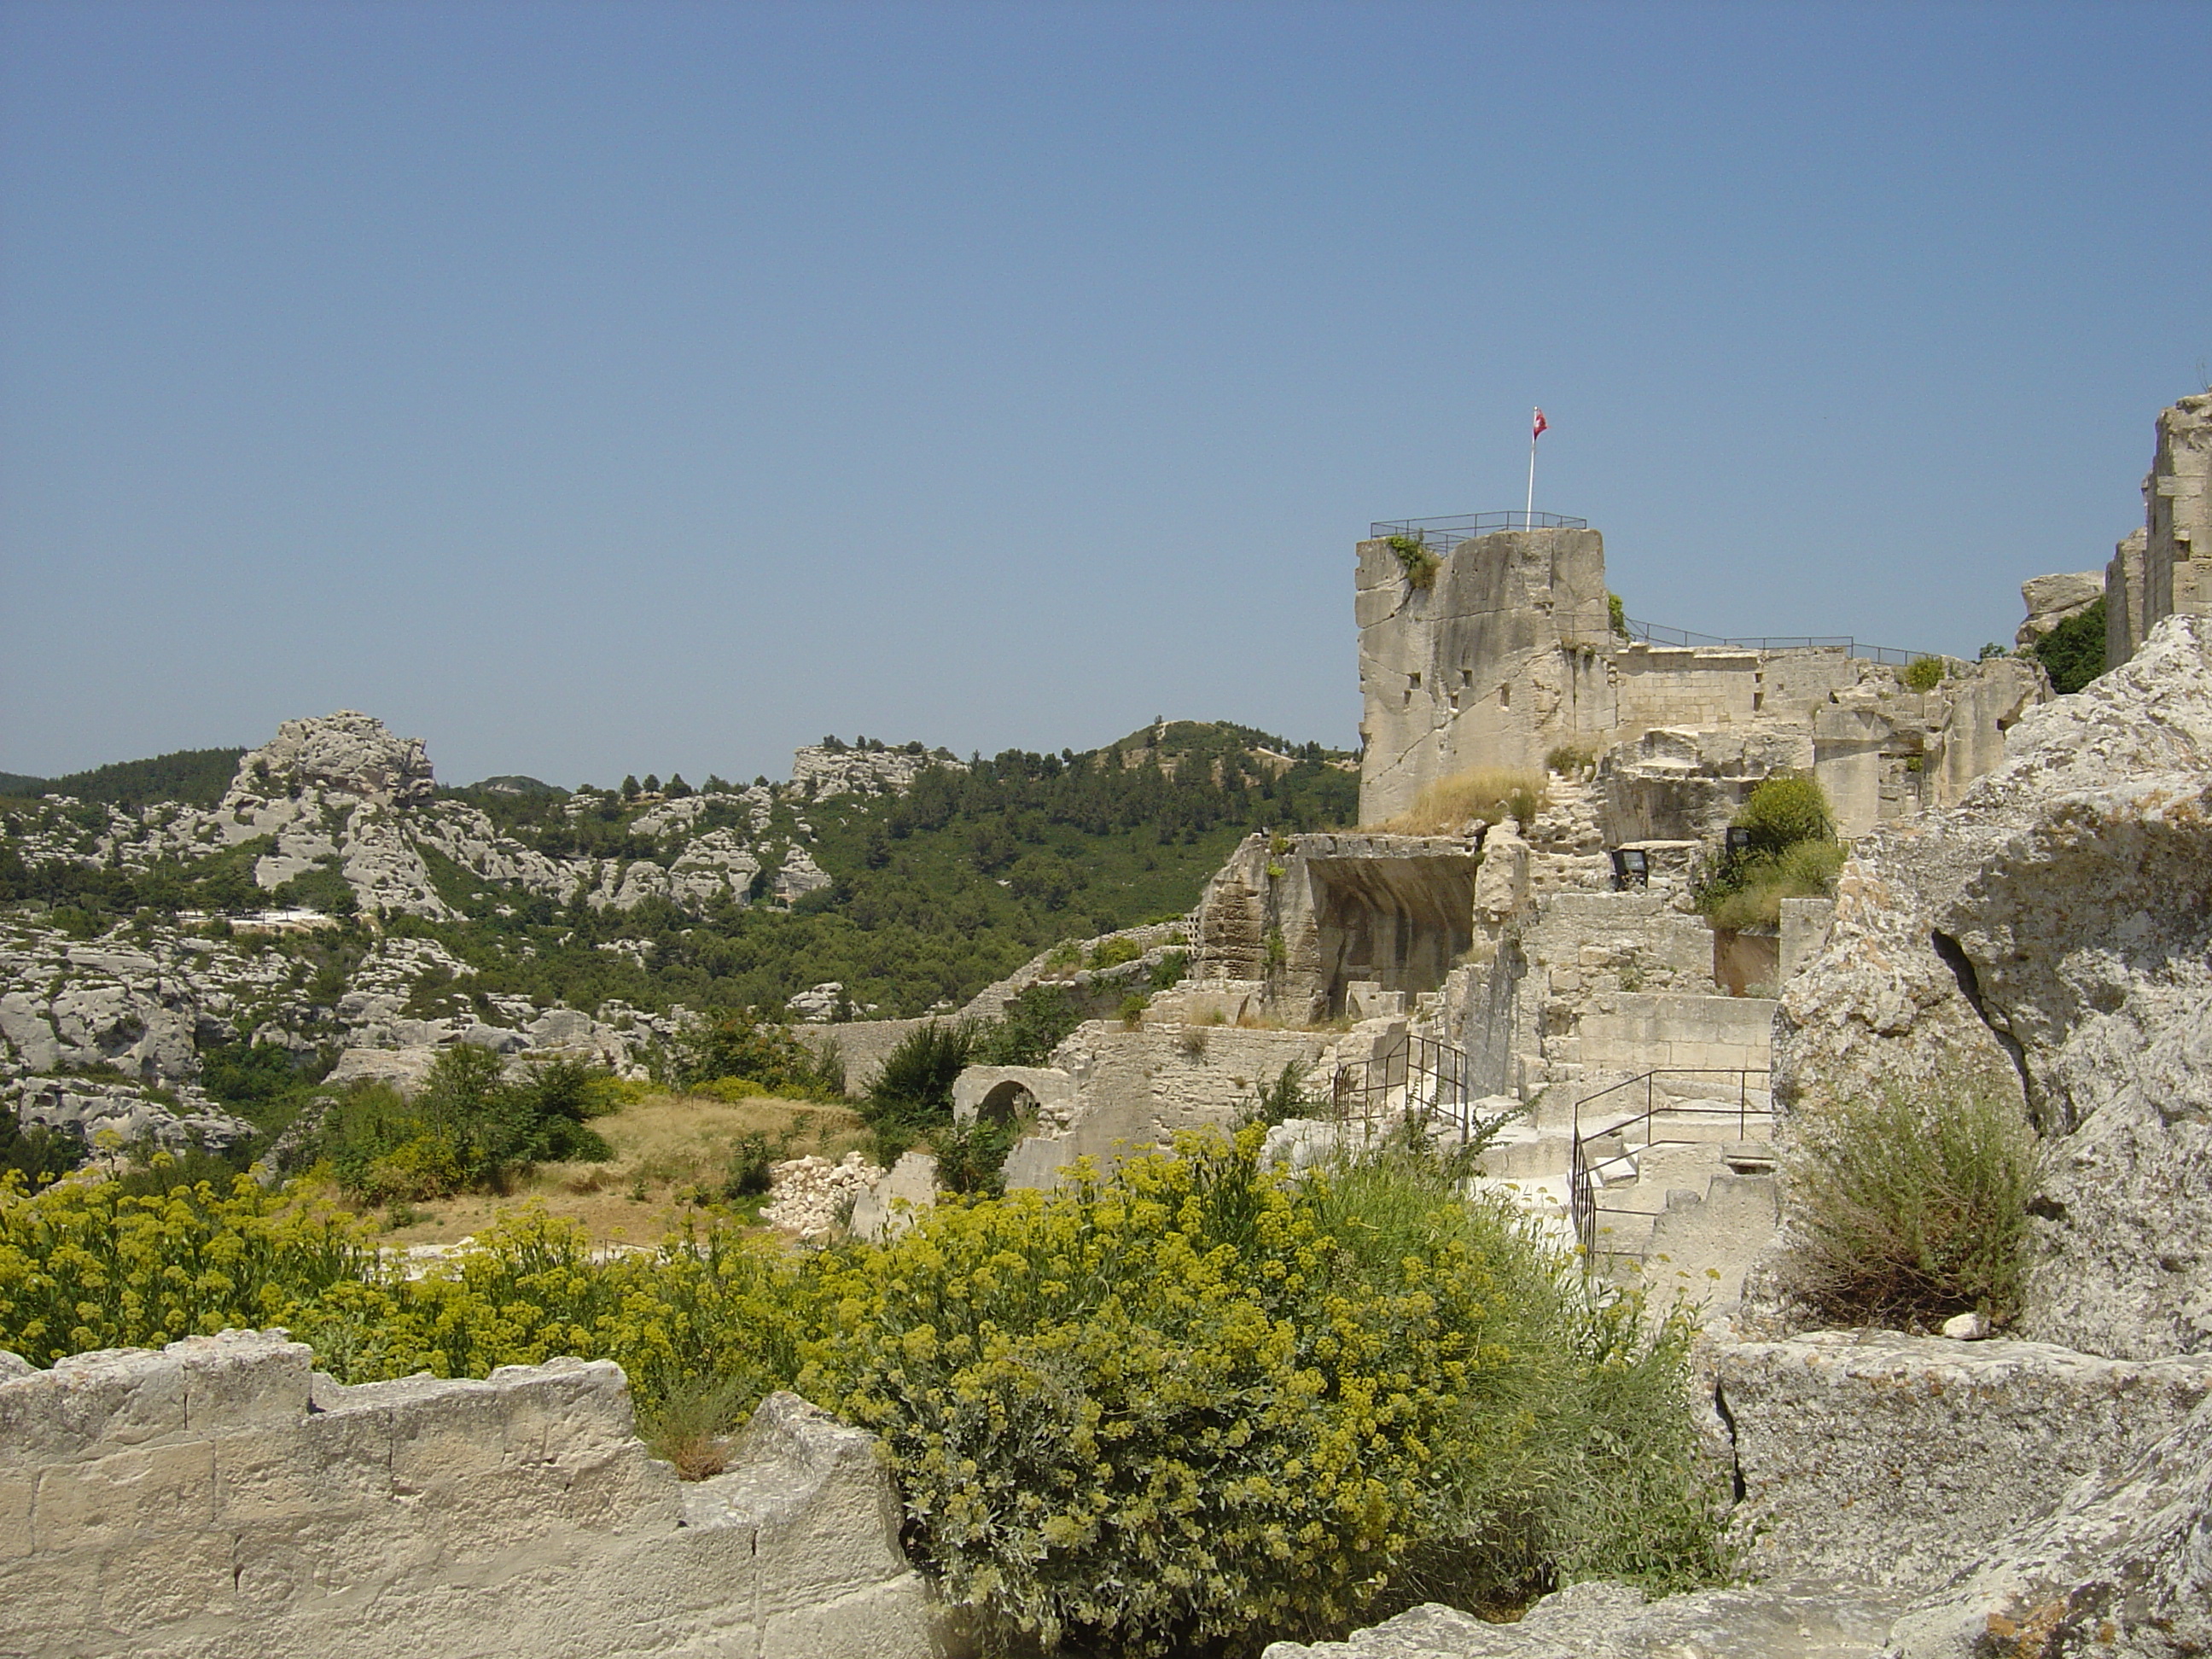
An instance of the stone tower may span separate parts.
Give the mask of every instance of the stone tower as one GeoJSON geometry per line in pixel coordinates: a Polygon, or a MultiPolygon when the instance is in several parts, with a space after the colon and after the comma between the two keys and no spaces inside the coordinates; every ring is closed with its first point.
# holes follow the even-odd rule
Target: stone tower
{"type": "Polygon", "coordinates": [[[1498,532],[1459,542],[1436,564],[1425,586],[1407,568],[1386,538],[1358,544],[1356,601],[1363,708],[1362,823],[1376,823],[1407,808],[1430,782],[1478,765],[1540,769],[1549,750],[1606,732],[1613,723],[1605,652],[1610,632],[1602,536],[1588,527],[1498,532]]]}

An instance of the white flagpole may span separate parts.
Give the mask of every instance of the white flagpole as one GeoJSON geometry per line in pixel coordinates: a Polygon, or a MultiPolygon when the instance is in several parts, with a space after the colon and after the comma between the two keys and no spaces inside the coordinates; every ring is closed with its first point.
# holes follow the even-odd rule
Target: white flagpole
{"type": "Polygon", "coordinates": [[[1527,499],[1524,512],[1524,530],[1533,530],[1533,499],[1537,446],[1536,411],[1532,409],[1530,451],[1529,457],[1527,499]]]}

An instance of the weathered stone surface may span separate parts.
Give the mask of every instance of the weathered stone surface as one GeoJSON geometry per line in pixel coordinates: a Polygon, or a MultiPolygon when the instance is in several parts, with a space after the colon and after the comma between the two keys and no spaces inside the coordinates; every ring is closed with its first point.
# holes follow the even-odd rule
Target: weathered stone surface
{"type": "Polygon", "coordinates": [[[1996,1654],[2111,1656],[2112,1659],[2176,1659],[2212,1652],[2212,1401],[2130,1467],[2081,1481],[2054,1513],[2010,1534],[1972,1572],[1920,1603],[1893,1626],[1887,1659],[1981,1659],[1996,1654]]]}
{"type": "Polygon", "coordinates": [[[1877,1653],[1898,1608],[1879,1593],[1834,1582],[1794,1580],[1699,1592],[1649,1602],[1632,1587],[1598,1581],[1572,1585],[1540,1601],[1516,1624],[1491,1624],[1443,1605],[1426,1604],[1340,1642],[1270,1644],[1264,1659],[1852,1659],[1877,1653]]]}
{"type": "Polygon", "coordinates": [[[840,1427],[788,1394],[764,1401],[723,1477],[685,1489],[633,1437],[624,1379],[615,1365],[569,1359],[500,1370],[483,1382],[417,1378],[349,1388],[311,1373],[309,1350],[274,1333],[233,1332],[146,1350],[81,1355],[43,1372],[0,1363],[0,1645],[21,1656],[368,1656],[807,1654],[837,1659],[920,1659],[932,1651],[926,1597],[897,1547],[898,1507],[866,1434],[840,1427]]]}
{"type": "Polygon", "coordinates": [[[340,710],[330,716],[283,721],[274,739],[243,757],[225,805],[284,793],[297,794],[305,786],[318,785],[369,800],[392,802],[428,799],[435,785],[422,740],[397,738],[377,719],[356,710],[340,710]]]}
{"type": "Polygon", "coordinates": [[[1718,1394],[1732,1429],[1744,1497],[1731,1521],[1752,1575],[1836,1576],[1912,1595],[1935,1588],[1973,1565],[2024,1521],[2054,1510],[2076,1482],[2122,1472],[2179,1426],[2212,1392],[2212,1356],[2138,1363],[2101,1358],[2045,1344],[2000,1340],[1969,1344],[1883,1333],[1822,1333],[1784,1341],[1729,1346],[1719,1352],[1718,1394]]]}
{"type": "Polygon", "coordinates": [[[817,745],[804,746],[794,751],[791,778],[793,787],[809,799],[823,799],[844,793],[906,793],[923,770],[936,766],[965,772],[967,766],[945,750],[927,750],[918,741],[900,747],[868,749],[817,745]]]}
{"type": "Polygon", "coordinates": [[[1784,991],[1777,1023],[1777,1103],[1794,1110],[1891,1086],[1978,1087],[2021,1100],[2047,1139],[2024,1334],[2138,1358],[2212,1346],[2212,1127],[2202,1019],[2212,991],[2212,619],[2177,616],[2159,625],[2136,657],[2077,694],[2028,712],[2011,734],[2008,757],[1955,808],[1884,830],[1859,845],[1838,883],[1837,915],[1825,950],[1784,991]]]}
{"type": "Polygon", "coordinates": [[[1198,981],[1261,980],[1268,1012],[1301,1024],[1344,1014],[1345,987],[1354,981],[1374,981],[1388,990],[1417,993],[1441,987],[1455,956],[1473,944],[1479,852],[1470,840],[1456,836],[1418,836],[1376,834],[1306,834],[1279,839],[1256,834],[1243,841],[1209,883],[1198,908],[1191,973],[1198,981]]]}
{"type": "Polygon", "coordinates": [[[2051,632],[2058,623],[2086,610],[2105,597],[2105,573],[2094,571],[2051,574],[2030,578],[2021,587],[2027,616],[2016,634],[2015,644],[2025,648],[2051,632]]]}

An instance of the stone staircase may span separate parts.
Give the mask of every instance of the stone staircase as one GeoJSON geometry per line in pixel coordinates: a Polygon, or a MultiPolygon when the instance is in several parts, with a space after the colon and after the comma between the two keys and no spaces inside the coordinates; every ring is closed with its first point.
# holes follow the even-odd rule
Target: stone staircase
{"type": "MultiPolygon", "coordinates": [[[[1759,1094],[1747,1098],[1741,1115],[1731,1103],[1677,1100],[1609,1133],[1601,1132],[1607,1117],[1584,1125],[1584,1152],[1596,1187],[1599,1268],[1613,1275],[1638,1274],[1662,1292],[1678,1289],[1692,1297],[1725,1304],[1739,1297],[1745,1269],[1775,1232],[1778,1209],[1771,1138],[1771,1102],[1759,1094]]],[[[1571,1216],[1571,1115],[1562,1112],[1556,1121],[1536,1117],[1511,1123],[1490,1148],[1480,1185],[1524,1208],[1563,1247],[1577,1244],[1571,1216]]],[[[1501,1109],[1512,1103],[1502,1097],[1478,1109],[1501,1109]]]]}
{"type": "Polygon", "coordinates": [[[1605,847],[1596,795],[1582,775],[1555,773],[1547,775],[1547,803],[1525,832],[1531,848],[1530,886],[1534,894],[1569,890],[1602,890],[1612,885],[1612,865],[1605,847]]]}

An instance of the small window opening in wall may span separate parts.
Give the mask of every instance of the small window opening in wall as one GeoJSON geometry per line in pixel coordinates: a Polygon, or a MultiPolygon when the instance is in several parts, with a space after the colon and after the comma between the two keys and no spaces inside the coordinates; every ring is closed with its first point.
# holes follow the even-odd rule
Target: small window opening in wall
{"type": "Polygon", "coordinates": [[[1510,706],[1510,687],[1509,684],[1501,685],[1499,689],[1499,700],[1501,707],[1510,706]]]}
{"type": "Polygon", "coordinates": [[[1471,668],[1462,667],[1459,672],[1462,687],[1471,687],[1473,679],[1471,668]]]}
{"type": "Polygon", "coordinates": [[[1754,691],[1753,700],[1753,709],[1755,714],[1763,709],[1764,696],[1763,691],[1754,691]]]}
{"type": "Polygon", "coordinates": [[[1418,690],[1421,684],[1421,675],[1418,672],[1412,672],[1408,677],[1410,687],[1418,690]]]}

